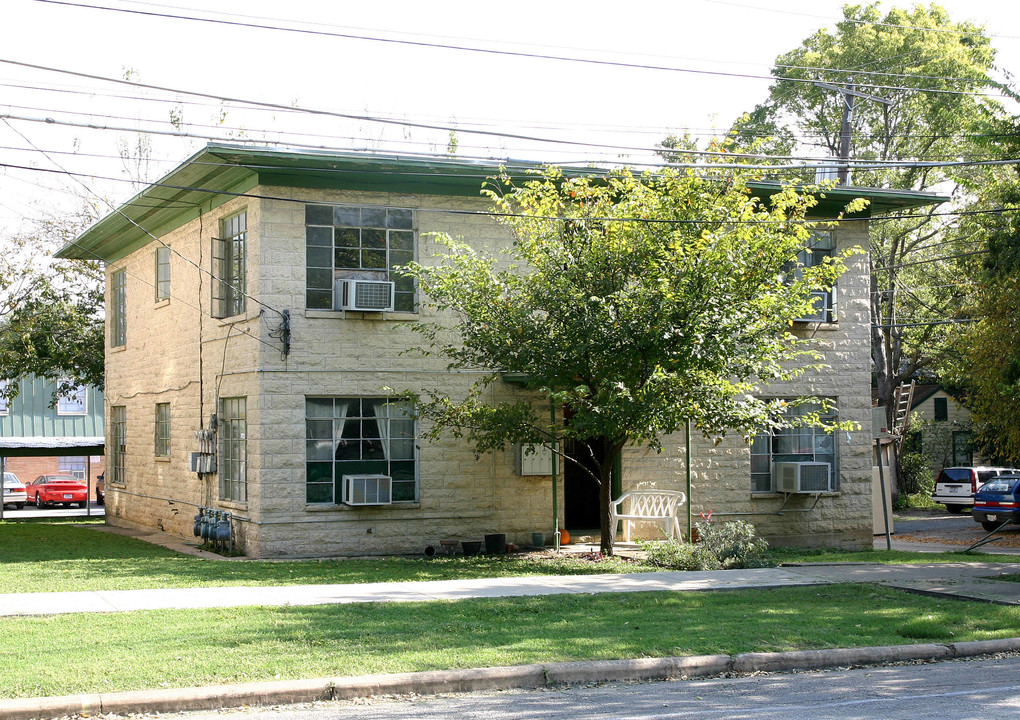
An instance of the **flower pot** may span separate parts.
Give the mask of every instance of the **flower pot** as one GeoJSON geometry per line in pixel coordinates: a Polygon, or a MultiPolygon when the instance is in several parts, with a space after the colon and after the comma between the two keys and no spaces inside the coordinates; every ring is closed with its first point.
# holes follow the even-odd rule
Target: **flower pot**
{"type": "Polygon", "coordinates": [[[495,533],[493,534],[486,534],[484,537],[486,553],[489,554],[506,554],[506,535],[503,533],[495,533]]]}
{"type": "Polygon", "coordinates": [[[464,556],[472,556],[478,554],[481,548],[481,541],[461,541],[464,556]]]}
{"type": "Polygon", "coordinates": [[[532,545],[537,548],[544,547],[545,543],[545,534],[537,532],[532,534],[532,545]]]}

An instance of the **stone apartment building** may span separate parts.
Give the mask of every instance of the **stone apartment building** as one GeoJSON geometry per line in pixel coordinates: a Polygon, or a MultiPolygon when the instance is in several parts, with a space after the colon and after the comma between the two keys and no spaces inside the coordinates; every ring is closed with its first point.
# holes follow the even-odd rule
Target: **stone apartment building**
{"type": "MultiPolygon", "coordinates": [[[[198,505],[232,511],[238,543],[252,557],[418,553],[445,538],[480,539],[484,533],[506,533],[508,541],[527,545],[533,532],[551,532],[553,499],[549,466],[511,450],[479,456],[459,441],[424,442],[409,407],[386,402],[387,389],[466,391],[476,375],[448,371],[444,361],[402,352],[418,342],[406,324],[432,318],[417,309],[414,285],[390,277],[389,268],[415,258],[426,263],[440,249],[430,233],[445,232],[491,252],[509,242],[509,235],[490,215],[478,188],[497,166],[444,158],[304,153],[211,144],[61,250],[62,258],[102,257],[107,265],[107,521],[112,524],[150,526],[188,538],[198,505]]],[[[838,418],[860,422],[861,430],[833,436],[810,430],[757,439],[749,445],[738,438],[695,445],[693,510],[753,521],[774,543],[869,546],[872,534],[870,358],[867,255],[858,254],[834,294],[822,299],[833,307],[798,325],[824,355],[828,368],[766,391],[774,398],[812,394],[836,399],[838,418]],[[772,468],[797,461],[813,494],[780,492],[772,468]]],[[[627,449],[619,487],[681,488],[685,482],[681,439],[668,439],[663,454],[627,449]]],[[[817,211],[829,218],[853,197],[868,196],[872,212],[929,204],[939,199],[929,194],[846,188],[829,192],[817,211]]],[[[559,488],[560,522],[571,530],[591,529],[596,492],[571,474],[568,465],[559,488]]],[[[820,240],[819,248],[867,247],[868,214],[846,221],[820,240]]],[[[501,382],[493,390],[494,398],[519,393],[513,382],[501,382]]]]}

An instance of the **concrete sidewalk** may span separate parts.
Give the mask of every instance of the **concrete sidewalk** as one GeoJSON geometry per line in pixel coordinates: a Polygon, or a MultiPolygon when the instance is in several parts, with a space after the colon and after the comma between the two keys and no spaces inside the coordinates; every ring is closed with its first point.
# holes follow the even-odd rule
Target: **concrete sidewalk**
{"type": "Polygon", "coordinates": [[[755,569],[691,572],[665,572],[575,576],[546,576],[382,583],[320,585],[211,587],[177,589],[0,594],[0,616],[65,614],[72,613],[252,606],[297,606],[370,602],[404,602],[466,599],[471,598],[663,591],[683,592],[713,590],[730,590],[841,583],[874,583],[916,592],[1012,605],[1020,604],[1020,583],[995,580],[998,575],[1020,574],[1020,562],[980,562],[882,565],[865,563],[813,564],[755,569]]]}

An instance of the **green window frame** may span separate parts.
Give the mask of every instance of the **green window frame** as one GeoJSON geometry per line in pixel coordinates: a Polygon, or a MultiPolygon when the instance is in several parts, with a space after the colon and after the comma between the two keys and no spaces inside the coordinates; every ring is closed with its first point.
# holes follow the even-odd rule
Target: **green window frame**
{"type": "Polygon", "coordinates": [[[310,504],[323,503],[340,504],[342,475],[381,474],[392,478],[392,499],[394,503],[418,501],[418,447],[413,407],[410,402],[383,397],[306,397],[306,502],[310,504]]]}
{"type": "Polygon", "coordinates": [[[155,256],[155,299],[157,302],[169,299],[171,295],[170,262],[171,252],[169,246],[157,246],[155,256]]]}
{"type": "Polygon", "coordinates": [[[408,264],[416,259],[417,240],[416,213],[413,209],[378,206],[327,205],[305,205],[306,240],[306,308],[311,309],[331,310],[336,307],[335,286],[337,279],[357,279],[394,281],[394,310],[400,312],[416,312],[416,289],[414,280],[395,271],[395,267],[408,264]]]}
{"type": "Polygon", "coordinates": [[[154,454],[158,457],[169,457],[171,440],[170,431],[170,403],[156,403],[155,409],[154,446],[154,454]]]}
{"type": "Polygon", "coordinates": [[[109,439],[109,460],[107,464],[107,478],[111,484],[125,484],[126,474],[126,449],[127,431],[126,406],[111,406],[110,410],[109,439]]]}
{"type": "Polygon", "coordinates": [[[126,269],[121,269],[111,273],[111,295],[109,312],[110,334],[110,343],[112,347],[120,347],[126,345],[126,269]]]}
{"type": "MultiPolygon", "coordinates": [[[[800,251],[797,256],[798,272],[800,267],[807,268],[819,266],[825,263],[826,259],[833,256],[836,248],[836,242],[834,232],[830,230],[811,230],[811,239],[807,247],[800,251]]],[[[804,322],[819,322],[830,323],[836,321],[836,306],[837,294],[835,283],[831,288],[814,290],[811,294],[815,300],[814,307],[816,311],[797,320],[804,322]]]]}
{"type": "Polygon", "coordinates": [[[246,397],[230,397],[219,400],[218,432],[220,440],[219,483],[219,495],[221,500],[247,502],[246,411],[246,397]]]}
{"type": "Polygon", "coordinates": [[[246,265],[247,247],[247,212],[243,211],[220,221],[220,236],[213,241],[212,253],[214,282],[212,284],[212,315],[219,318],[231,317],[246,312],[246,298],[247,270],[246,265]]]}
{"type": "MultiPolygon", "coordinates": [[[[769,432],[761,431],[752,439],[750,451],[751,465],[751,492],[775,492],[773,465],[778,462],[824,462],[830,465],[830,491],[837,491],[839,487],[838,458],[838,444],[834,433],[826,432],[821,428],[809,426],[794,427],[769,432]]],[[[790,417],[802,416],[822,410],[819,404],[806,403],[798,406],[791,406],[787,412],[790,417]]],[[[831,424],[837,421],[836,411],[820,411],[820,418],[825,422],[831,424]]]]}

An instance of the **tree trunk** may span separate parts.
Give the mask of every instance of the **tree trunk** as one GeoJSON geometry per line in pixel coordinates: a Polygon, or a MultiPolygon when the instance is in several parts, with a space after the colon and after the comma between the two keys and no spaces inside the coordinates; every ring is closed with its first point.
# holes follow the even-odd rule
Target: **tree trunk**
{"type": "Polygon", "coordinates": [[[610,509],[612,499],[612,469],[625,444],[625,440],[614,441],[606,436],[598,439],[603,451],[600,455],[603,459],[599,467],[599,484],[600,528],[601,532],[600,541],[600,551],[607,556],[614,555],[610,509]]]}

